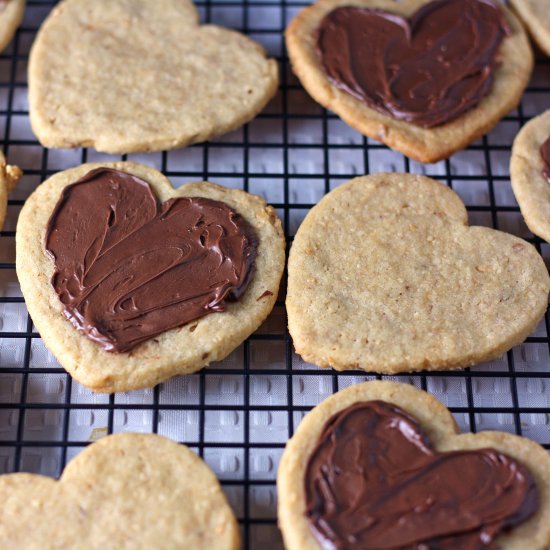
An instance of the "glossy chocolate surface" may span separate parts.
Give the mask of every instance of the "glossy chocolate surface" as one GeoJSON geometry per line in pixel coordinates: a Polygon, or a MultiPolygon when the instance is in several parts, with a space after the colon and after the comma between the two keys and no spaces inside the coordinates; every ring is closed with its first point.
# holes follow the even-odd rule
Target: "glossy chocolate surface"
{"type": "Polygon", "coordinates": [[[313,533],[324,549],[353,550],[449,550],[453,549],[472,550],[495,548],[493,541],[501,532],[519,525],[537,511],[539,500],[536,485],[529,471],[515,460],[494,449],[465,450],[441,453],[434,450],[416,420],[396,406],[382,401],[359,402],[335,414],[326,424],[308,463],[305,478],[306,511],[313,533]]]}
{"type": "Polygon", "coordinates": [[[227,204],[204,198],[174,198],[160,204],[148,183],[128,173],[101,167],[91,172],[75,183],[66,187],[48,223],[45,244],[46,250],[56,263],[52,284],[64,307],[64,313],[74,326],[108,351],[126,352],[143,342],[171,329],[185,325],[210,313],[224,311],[227,300],[236,300],[243,294],[253,274],[257,248],[257,238],[251,226],[227,204]]]}
{"type": "Polygon", "coordinates": [[[337,8],[325,16],[318,30],[317,49],[324,70],[332,83],[373,108],[394,118],[428,128],[442,125],[458,117],[479,103],[491,90],[497,65],[497,55],[502,42],[510,29],[499,6],[491,0],[436,0],[423,6],[408,20],[398,15],[380,10],[349,6],[337,8]]]}

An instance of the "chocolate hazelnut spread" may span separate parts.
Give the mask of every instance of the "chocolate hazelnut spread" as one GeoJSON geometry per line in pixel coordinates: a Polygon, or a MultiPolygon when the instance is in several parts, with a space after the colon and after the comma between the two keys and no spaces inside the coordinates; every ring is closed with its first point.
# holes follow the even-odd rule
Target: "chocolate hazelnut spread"
{"type": "Polygon", "coordinates": [[[317,49],[323,68],[331,82],[374,109],[398,119],[428,128],[439,126],[455,119],[479,103],[491,90],[497,65],[497,55],[502,42],[510,30],[501,8],[492,0],[436,0],[423,6],[408,20],[401,16],[381,10],[350,6],[340,7],[327,14],[318,28],[317,49]]]}
{"type": "Polygon", "coordinates": [[[444,452],[435,451],[417,421],[395,405],[380,401],[357,403],[335,414],[326,424],[308,462],[305,475],[306,515],[315,536],[324,550],[473,550],[495,548],[493,541],[502,532],[522,523],[537,511],[539,503],[537,488],[529,471],[515,460],[496,450],[485,449],[444,452]]]}
{"type": "Polygon", "coordinates": [[[224,311],[227,300],[236,300],[242,295],[253,275],[257,248],[257,240],[254,230],[244,219],[225,203],[204,198],[177,197],[160,204],[148,183],[132,174],[106,168],[100,168],[90,172],[77,182],[65,188],[48,222],[45,241],[46,250],[56,264],[51,283],[64,307],[63,313],[74,326],[108,351],[126,352],[143,342],[173,328],[179,327],[213,312],[224,311]]]}

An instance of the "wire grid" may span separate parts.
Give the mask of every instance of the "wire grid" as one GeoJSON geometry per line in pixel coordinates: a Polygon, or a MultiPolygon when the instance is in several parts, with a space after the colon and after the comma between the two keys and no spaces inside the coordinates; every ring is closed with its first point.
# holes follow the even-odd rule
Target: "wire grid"
{"type": "MultiPolygon", "coordinates": [[[[282,294],[274,311],[261,328],[225,360],[193,376],[175,378],[150,390],[109,396],[96,395],[71,379],[44,347],[26,310],[16,278],[14,260],[16,219],[25,199],[39,183],[57,171],[85,162],[120,159],[85,149],[63,151],[42,149],[32,134],[28,119],[26,72],[28,53],[38,27],[56,1],[28,0],[25,20],[7,51],[0,55],[0,125],[9,162],[21,165],[26,175],[9,200],[8,217],[0,242],[0,472],[27,471],[58,476],[71,458],[92,441],[105,434],[121,431],[153,431],[187,444],[201,455],[218,475],[241,523],[244,548],[283,548],[276,524],[275,472],[285,443],[307,410],[341,388],[374,377],[355,372],[338,373],[309,365],[294,353],[287,328],[282,294]]],[[[467,205],[471,223],[503,229],[532,241],[545,258],[550,258],[549,246],[529,233],[521,217],[509,183],[508,165],[512,140],[524,122],[550,106],[550,60],[539,58],[535,74],[521,105],[490,134],[448,160],[430,166],[416,163],[359,134],[310,100],[290,71],[282,36],[286,24],[306,2],[286,0],[199,1],[202,20],[240,29],[261,43],[280,61],[282,78],[279,93],[264,112],[244,128],[212,142],[177,151],[124,157],[150,164],[166,173],[175,184],[204,179],[263,195],[278,210],[289,242],[307,211],[331,188],[357,175],[382,171],[404,171],[431,175],[457,190],[467,205]]],[[[531,437],[550,449],[550,364],[549,315],[525,342],[495,361],[465,371],[388,377],[428,390],[449,406],[463,430],[498,429],[531,437]]]]}

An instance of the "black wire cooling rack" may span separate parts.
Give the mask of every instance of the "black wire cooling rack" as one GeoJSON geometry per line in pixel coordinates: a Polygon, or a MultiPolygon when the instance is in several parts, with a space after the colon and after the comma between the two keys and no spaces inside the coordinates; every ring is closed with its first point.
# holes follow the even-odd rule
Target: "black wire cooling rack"
{"type": "MultiPolygon", "coordinates": [[[[59,476],[66,462],[86,445],[104,434],[125,430],[158,432],[183,442],[198,452],[218,474],[242,525],[244,548],[283,548],[276,526],[276,468],[285,443],[306,411],[338,389],[371,378],[356,372],[336,373],[306,364],[295,354],[288,334],[282,295],[268,321],[226,360],[191,376],[176,378],[151,390],[109,396],[93,394],[71,379],[44,347],[26,311],[15,273],[15,228],[18,214],[28,194],[52,173],[85,162],[113,158],[89,150],[59,151],[42,149],[32,134],[28,120],[26,69],[29,49],[40,24],[56,1],[28,0],[25,20],[7,51],[0,55],[0,136],[3,129],[5,152],[10,162],[21,166],[26,176],[11,196],[5,229],[0,236],[0,472],[27,471],[59,476]]],[[[332,187],[357,175],[389,170],[416,172],[435,177],[457,190],[467,205],[471,222],[506,230],[530,240],[547,259],[550,255],[547,245],[527,232],[511,191],[508,169],[511,142],[525,121],[550,107],[550,60],[540,58],[521,106],[504,119],[492,133],[447,161],[432,165],[420,165],[358,134],[310,100],[291,73],[283,42],[284,27],[305,2],[279,0],[208,1],[197,3],[203,20],[239,29],[260,42],[279,60],[282,74],[279,93],[266,110],[247,126],[219,140],[178,151],[128,157],[157,167],[177,184],[204,179],[261,194],[279,211],[289,243],[306,212],[332,187]]],[[[550,450],[550,364],[549,315],[526,341],[498,360],[465,371],[392,377],[430,391],[448,405],[464,430],[497,429],[530,436],[550,450]]]]}

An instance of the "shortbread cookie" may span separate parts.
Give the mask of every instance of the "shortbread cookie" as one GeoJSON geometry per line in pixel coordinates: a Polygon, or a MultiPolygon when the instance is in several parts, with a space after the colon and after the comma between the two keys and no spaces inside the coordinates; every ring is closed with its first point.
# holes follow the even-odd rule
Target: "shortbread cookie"
{"type": "Polygon", "coordinates": [[[424,162],[438,161],[465,147],[487,132],[507,113],[517,105],[529,80],[533,65],[533,56],[527,36],[517,18],[497,0],[407,0],[398,3],[392,0],[320,0],[302,11],[291,23],[286,32],[286,42],[294,71],[311,96],[364,135],[380,141],[414,159],[424,162]]]}
{"type": "Polygon", "coordinates": [[[18,275],[29,312],[46,345],[64,367],[82,384],[101,392],[125,391],[152,386],[174,375],[190,373],[225,357],[259,326],[271,311],[276,299],[285,261],[283,232],[276,212],[259,197],[208,183],[191,183],[174,190],[168,180],[156,170],[139,164],[119,162],[104,164],[86,164],[54,175],[39,187],[26,202],[20,215],[16,234],[18,275]]]}
{"type": "Polygon", "coordinates": [[[0,230],[3,226],[5,221],[7,210],[8,194],[15,186],[21,177],[22,176],[22,172],[19,167],[10,165],[8,165],[2,152],[0,152],[0,230]]]}
{"type": "Polygon", "coordinates": [[[511,5],[525,24],[529,32],[534,40],[544,53],[550,56],[550,12],[547,0],[510,0],[511,5]]]}
{"type": "Polygon", "coordinates": [[[521,129],[514,141],[510,166],[510,172],[513,191],[518,202],[523,216],[527,225],[532,232],[550,243],[550,110],[533,119],[521,129]]]}
{"type": "Polygon", "coordinates": [[[59,481],[44,476],[22,473],[0,476],[0,494],[3,500],[0,515],[0,547],[15,550],[94,549],[100,548],[165,549],[229,550],[239,548],[239,532],[237,522],[214,474],[200,458],[187,448],[158,435],[124,433],[103,438],[83,451],[69,463],[59,481]]]}
{"type": "Polygon", "coordinates": [[[23,18],[26,1],[24,0],[0,0],[0,51],[3,51],[12,39],[23,18]]]}
{"type": "Polygon", "coordinates": [[[287,308],[289,329],[297,352],[306,360],[323,367],[331,366],[339,370],[356,369],[385,373],[460,368],[497,357],[526,338],[546,311],[550,281],[544,262],[532,245],[512,235],[484,227],[468,227],[466,207],[454,192],[440,183],[422,176],[395,173],[359,177],[337,188],[327,195],[309,212],[294,239],[288,262],[287,308]]]}
{"type": "Polygon", "coordinates": [[[55,7],[39,31],[30,55],[29,68],[29,97],[31,125],[40,142],[46,147],[69,147],[90,146],[107,153],[123,153],[172,149],[203,141],[232,130],[251,120],[275,94],[278,83],[277,61],[268,59],[262,47],[242,34],[213,25],[200,26],[197,12],[191,0],[64,0],[55,7]]]}
{"type": "Polygon", "coordinates": [[[428,394],[409,385],[381,381],[355,385],[332,396],[308,413],[287,445],[281,460],[277,479],[279,523],[287,550],[299,550],[385,548],[498,548],[502,550],[546,550],[550,544],[550,455],[534,441],[506,433],[491,432],[460,434],[448,408],[428,394]]]}

